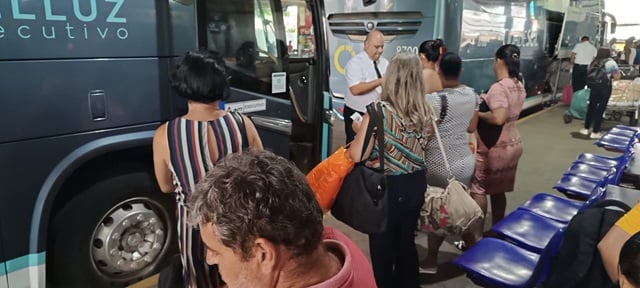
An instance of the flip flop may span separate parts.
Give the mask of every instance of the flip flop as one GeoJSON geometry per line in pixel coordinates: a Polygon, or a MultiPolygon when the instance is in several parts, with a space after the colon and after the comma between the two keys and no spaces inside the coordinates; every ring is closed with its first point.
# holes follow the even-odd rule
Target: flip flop
{"type": "Polygon", "coordinates": [[[438,273],[438,269],[437,267],[427,268],[419,267],[419,273],[422,274],[428,274],[433,275],[438,273]]]}

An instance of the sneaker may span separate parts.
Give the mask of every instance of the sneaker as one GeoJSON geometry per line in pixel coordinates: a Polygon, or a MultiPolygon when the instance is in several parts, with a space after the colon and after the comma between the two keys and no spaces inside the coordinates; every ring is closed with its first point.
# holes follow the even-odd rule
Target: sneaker
{"type": "Polygon", "coordinates": [[[583,128],[579,130],[579,133],[583,135],[588,136],[589,134],[589,130],[584,128],[583,128]]]}
{"type": "Polygon", "coordinates": [[[594,133],[591,133],[590,135],[590,139],[600,139],[602,136],[602,134],[598,132],[594,133]]]}

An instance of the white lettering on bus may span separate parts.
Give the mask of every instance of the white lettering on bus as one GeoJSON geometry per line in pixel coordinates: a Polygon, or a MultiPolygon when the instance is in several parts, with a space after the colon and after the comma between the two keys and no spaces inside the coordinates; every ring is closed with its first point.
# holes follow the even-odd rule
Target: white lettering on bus
{"type": "Polygon", "coordinates": [[[4,36],[5,31],[3,26],[0,26],[0,38],[3,38],[4,36]]]}
{"type": "Polygon", "coordinates": [[[17,28],[19,29],[17,30],[18,34],[21,38],[26,39],[30,38],[31,37],[30,33],[29,35],[24,35],[22,34],[22,30],[26,29],[28,30],[31,28],[28,26],[23,25],[17,28]]]}

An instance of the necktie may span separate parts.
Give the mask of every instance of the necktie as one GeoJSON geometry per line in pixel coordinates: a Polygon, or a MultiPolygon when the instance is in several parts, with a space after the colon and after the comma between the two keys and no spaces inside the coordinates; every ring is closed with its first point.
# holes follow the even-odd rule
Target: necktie
{"type": "Polygon", "coordinates": [[[380,78],[378,79],[382,78],[381,72],[380,72],[376,61],[373,61],[374,68],[378,78],[380,78]]]}

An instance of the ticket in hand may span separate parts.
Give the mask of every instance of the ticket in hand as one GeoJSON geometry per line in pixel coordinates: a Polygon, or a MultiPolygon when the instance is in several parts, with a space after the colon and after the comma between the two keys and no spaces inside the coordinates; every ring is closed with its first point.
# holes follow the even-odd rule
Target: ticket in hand
{"type": "Polygon", "coordinates": [[[361,122],[363,118],[362,117],[358,112],[353,113],[350,117],[353,121],[360,122],[361,122]]]}

